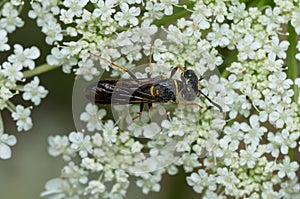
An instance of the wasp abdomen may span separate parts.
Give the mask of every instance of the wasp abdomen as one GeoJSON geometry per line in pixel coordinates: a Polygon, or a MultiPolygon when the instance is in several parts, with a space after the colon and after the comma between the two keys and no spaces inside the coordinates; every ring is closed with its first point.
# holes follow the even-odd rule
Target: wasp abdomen
{"type": "Polygon", "coordinates": [[[180,89],[182,88],[181,83],[178,83],[177,80],[169,79],[167,80],[158,84],[150,86],[150,91],[149,91],[151,95],[156,97],[160,98],[162,102],[166,102],[171,100],[175,101],[180,89]]]}

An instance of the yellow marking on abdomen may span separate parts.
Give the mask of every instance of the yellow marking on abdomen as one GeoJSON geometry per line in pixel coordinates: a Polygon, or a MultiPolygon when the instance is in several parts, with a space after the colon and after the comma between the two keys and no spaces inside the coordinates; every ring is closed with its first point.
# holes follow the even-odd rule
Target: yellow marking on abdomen
{"type": "Polygon", "coordinates": [[[150,92],[151,96],[154,96],[154,88],[153,84],[150,88],[150,92]]]}
{"type": "Polygon", "coordinates": [[[177,96],[179,92],[178,89],[178,85],[177,80],[173,80],[175,87],[176,96],[177,96]]]}

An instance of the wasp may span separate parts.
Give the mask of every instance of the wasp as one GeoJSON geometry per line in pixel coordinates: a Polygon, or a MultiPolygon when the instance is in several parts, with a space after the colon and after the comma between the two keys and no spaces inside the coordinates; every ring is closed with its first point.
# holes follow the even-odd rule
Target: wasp
{"type": "Polygon", "coordinates": [[[140,104],[140,112],[132,118],[133,120],[141,116],[144,108],[144,103],[148,104],[149,110],[152,106],[152,103],[160,103],[173,102],[177,104],[190,105],[195,105],[202,108],[199,104],[193,102],[197,96],[201,95],[205,97],[208,101],[222,112],[222,107],[213,101],[206,95],[201,90],[200,80],[193,70],[185,70],[179,65],[173,68],[169,76],[163,76],[151,77],[152,73],[151,55],[150,58],[149,72],[147,74],[147,78],[137,78],[135,74],[126,68],[108,60],[102,57],[99,58],[111,64],[109,65],[116,67],[129,74],[131,78],[125,79],[106,79],[93,83],[86,87],[85,94],[86,98],[98,104],[126,105],[127,104],[140,104]],[[180,80],[172,78],[178,70],[181,70],[180,80]],[[184,99],[184,103],[178,100],[179,94],[184,99]]]}

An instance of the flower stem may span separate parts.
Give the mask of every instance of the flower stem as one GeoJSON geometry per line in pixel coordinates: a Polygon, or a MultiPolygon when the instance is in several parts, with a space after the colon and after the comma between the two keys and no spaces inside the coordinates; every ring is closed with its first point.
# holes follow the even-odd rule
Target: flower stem
{"type": "Polygon", "coordinates": [[[258,7],[256,8],[261,8],[262,7],[266,4],[266,0],[260,0],[258,1],[256,6],[258,7]]]}
{"type": "MultiPolygon", "coordinates": [[[[288,68],[287,71],[287,77],[294,81],[298,76],[298,68],[297,61],[295,57],[295,56],[297,52],[296,43],[297,45],[297,40],[295,31],[292,25],[290,24],[288,24],[288,34],[289,32],[288,39],[290,45],[287,51],[287,56],[286,63],[288,68]]],[[[294,96],[293,101],[296,102],[297,102],[298,94],[298,89],[297,85],[294,84],[293,87],[294,92],[294,96]]]]}
{"type": "Polygon", "coordinates": [[[231,65],[231,64],[237,60],[238,51],[237,50],[233,51],[230,51],[223,55],[227,57],[226,58],[220,68],[219,68],[221,72],[221,76],[225,78],[229,75],[228,69],[227,71],[226,69],[227,67],[231,65]]]}
{"type": "Polygon", "coordinates": [[[0,9],[4,4],[8,1],[3,1],[1,2],[0,3],[0,9]]]}
{"type": "Polygon", "coordinates": [[[292,149],[290,148],[288,152],[288,156],[289,156],[291,161],[294,160],[294,149],[292,149]]]}
{"type": "MultiPolygon", "coordinates": [[[[184,8],[180,7],[174,7],[174,10],[172,15],[168,16],[164,16],[162,19],[154,21],[153,24],[160,26],[173,21],[180,18],[185,16],[191,14],[191,12],[184,8]]],[[[181,4],[179,5],[182,6],[186,6],[188,8],[192,8],[194,6],[195,2],[188,1],[181,4]]]]}
{"type": "MultiPolygon", "coordinates": [[[[289,32],[288,39],[290,45],[287,51],[287,55],[286,64],[288,68],[287,70],[287,74],[288,78],[294,81],[298,76],[298,68],[297,61],[295,57],[295,56],[297,52],[296,43],[297,45],[297,37],[294,29],[292,25],[290,24],[288,24],[288,34],[289,32]]],[[[297,85],[293,84],[294,96],[293,101],[296,102],[297,102],[298,94],[298,89],[297,85]]],[[[289,156],[291,160],[294,160],[294,149],[290,149],[288,153],[289,156]]]]}
{"type": "Polygon", "coordinates": [[[12,102],[8,100],[7,102],[6,100],[6,103],[7,107],[10,112],[15,112],[16,111],[16,107],[15,106],[12,102]]]}
{"type": "Polygon", "coordinates": [[[258,7],[256,8],[261,9],[265,7],[263,6],[270,5],[273,3],[273,2],[269,0],[257,0],[253,1],[247,1],[245,2],[244,0],[244,2],[249,4],[249,7],[258,7]]]}
{"type": "Polygon", "coordinates": [[[42,64],[44,65],[41,65],[37,67],[32,70],[28,70],[23,72],[24,78],[26,78],[41,74],[55,69],[60,67],[56,66],[51,66],[47,64],[42,64]]]}
{"type": "Polygon", "coordinates": [[[2,116],[0,111],[0,134],[3,134],[4,132],[4,128],[2,116]]]}

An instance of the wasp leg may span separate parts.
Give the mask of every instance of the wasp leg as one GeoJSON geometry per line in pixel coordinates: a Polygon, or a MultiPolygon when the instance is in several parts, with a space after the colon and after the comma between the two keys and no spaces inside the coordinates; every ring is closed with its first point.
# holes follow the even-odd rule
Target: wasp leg
{"type": "Polygon", "coordinates": [[[172,69],[171,74],[169,78],[172,78],[174,76],[178,69],[181,69],[179,70],[184,71],[182,67],[179,65],[178,65],[172,69]]]}
{"type": "Polygon", "coordinates": [[[137,79],[137,77],[128,69],[113,62],[112,62],[105,58],[100,56],[97,56],[96,54],[90,53],[93,55],[106,62],[112,65],[113,66],[114,66],[128,73],[133,79],[137,79]]]}
{"type": "Polygon", "coordinates": [[[142,114],[144,107],[144,103],[142,103],[144,102],[140,103],[140,110],[137,114],[132,117],[132,121],[140,117],[142,114]]]}
{"type": "Polygon", "coordinates": [[[147,74],[148,78],[151,78],[153,72],[152,59],[152,52],[153,54],[152,49],[152,45],[151,43],[150,49],[149,64],[149,72],[147,74]]]}
{"type": "Polygon", "coordinates": [[[200,105],[196,103],[190,103],[182,102],[175,100],[175,102],[178,106],[178,104],[190,106],[196,106],[200,109],[204,108],[200,105]]]}

